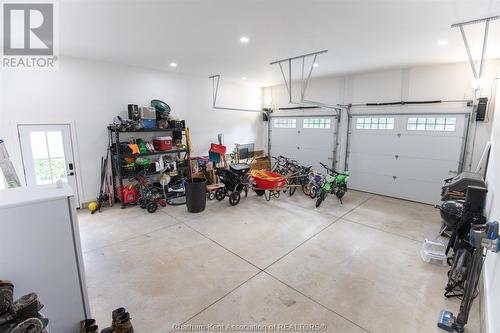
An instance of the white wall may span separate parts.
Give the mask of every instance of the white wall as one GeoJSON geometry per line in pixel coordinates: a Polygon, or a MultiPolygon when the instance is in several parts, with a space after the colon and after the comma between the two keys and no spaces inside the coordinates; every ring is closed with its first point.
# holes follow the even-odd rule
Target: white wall
{"type": "MultiPolygon", "coordinates": [[[[190,129],[194,155],[206,155],[210,142],[216,142],[218,133],[224,133],[225,143],[231,150],[235,143],[255,143],[257,148],[264,148],[265,132],[261,114],[257,113],[215,110],[211,109],[212,97],[212,83],[207,77],[178,74],[102,62],[62,57],[59,70],[53,71],[1,71],[0,110],[0,138],[4,138],[9,152],[18,173],[22,177],[22,164],[16,126],[20,123],[52,123],[71,122],[74,126],[75,143],[80,196],[82,202],[94,201],[98,191],[100,156],[105,153],[108,141],[106,126],[111,122],[113,117],[119,114],[126,118],[127,104],[149,105],[150,99],[160,99],[166,101],[171,107],[173,113],[186,120],[187,125],[190,129]]],[[[261,88],[226,83],[221,81],[218,105],[257,109],[261,108],[261,88]]]]}
{"type": "MultiPolygon", "coordinates": [[[[468,100],[473,98],[472,79],[471,69],[468,63],[449,64],[437,65],[359,73],[336,77],[312,79],[306,93],[305,99],[333,105],[340,104],[355,104],[391,102],[401,101],[444,100],[468,100]]],[[[486,62],[480,97],[488,97],[490,119],[494,109],[494,100],[496,83],[495,79],[500,63],[497,59],[486,62]]],[[[491,121],[477,123],[473,152],[467,157],[474,170],[485,146],[490,137],[491,128],[491,121]]],[[[276,110],[280,107],[296,106],[288,102],[288,94],[284,85],[263,88],[263,107],[272,107],[276,110]]],[[[347,121],[345,115],[341,121],[340,133],[339,168],[344,166],[343,157],[345,153],[345,142],[347,134],[347,121]]],[[[444,112],[450,111],[459,104],[446,104],[438,105],[409,106],[402,108],[423,111],[438,108],[444,112]]],[[[293,83],[293,102],[300,101],[299,83],[293,83]]],[[[353,108],[351,112],[361,112],[367,108],[353,108]]],[[[369,112],[381,111],[370,107],[369,112]]],[[[295,113],[304,113],[312,111],[295,111],[295,113]]],[[[279,114],[285,111],[276,111],[275,115],[279,114]]],[[[290,110],[285,114],[291,114],[290,110]]]]}
{"type": "MultiPolygon", "coordinates": [[[[489,252],[487,255],[483,272],[485,297],[484,302],[486,306],[486,329],[485,331],[489,333],[500,332],[500,318],[497,313],[500,313],[500,255],[489,252]]],[[[500,165],[500,103],[497,103],[496,110],[496,115],[492,121],[493,127],[491,138],[492,145],[486,180],[488,187],[487,204],[485,210],[489,221],[500,221],[500,202],[498,198],[499,194],[495,193],[500,189],[500,176],[499,178],[500,165]]],[[[500,97],[500,88],[497,92],[497,101],[500,97]]],[[[500,71],[497,75],[500,76],[500,71]]]]}

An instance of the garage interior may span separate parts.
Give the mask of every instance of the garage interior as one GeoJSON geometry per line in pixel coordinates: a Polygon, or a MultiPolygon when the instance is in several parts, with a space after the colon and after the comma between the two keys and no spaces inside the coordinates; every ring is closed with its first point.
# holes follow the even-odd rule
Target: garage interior
{"type": "Polygon", "coordinates": [[[0,333],[89,333],[265,331],[388,332],[500,332],[500,270],[498,224],[500,205],[495,191],[499,186],[500,131],[498,78],[500,74],[500,0],[406,2],[384,1],[256,1],[252,0],[162,1],[56,1],[37,2],[2,1],[2,62],[0,90],[0,333]]]}

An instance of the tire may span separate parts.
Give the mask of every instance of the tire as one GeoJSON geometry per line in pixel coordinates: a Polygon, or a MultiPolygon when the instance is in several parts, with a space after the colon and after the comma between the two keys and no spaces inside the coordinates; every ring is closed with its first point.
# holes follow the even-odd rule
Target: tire
{"type": "Polygon", "coordinates": [[[337,198],[340,199],[344,196],[347,191],[347,188],[344,186],[342,186],[337,189],[336,193],[335,193],[337,198]]]}
{"type": "Polygon", "coordinates": [[[310,191],[309,195],[311,199],[315,199],[317,197],[318,193],[318,187],[316,185],[312,185],[310,189],[310,191]]]}
{"type": "Polygon", "coordinates": [[[313,185],[310,183],[308,183],[304,185],[303,184],[302,189],[303,193],[308,196],[310,195],[311,189],[313,185]]]}
{"type": "Polygon", "coordinates": [[[158,208],[158,204],[155,202],[149,202],[146,207],[148,212],[150,213],[154,213],[158,208]]]}
{"type": "Polygon", "coordinates": [[[231,206],[235,206],[236,205],[239,203],[241,197],[240,193],[236,191],[237,192],[233,192],[229,197],[229,202],[231,206]]]}
{"type": "Polygon", "coordinates": [[[215,193],[215,197],[218,201],[222,201],[225,197],[226,196],[226,192],[224,188],[221,188],[217,189],[215,193]]]}
{"type": "Polygon", "coordinates": [[[214,200],[215,198],[215,194],[212,190],[212,192],[209,192],[208,199],[210,200],[214,200]]]}
{"type": "Polygon", "coordinates": [[[259,196],[263,196],[265,194],[265,190],[255,190],[255,193],[259,196]]]}
{"type": "Polygon", "coordinates": [[[315,207],[318,208],[324,200],[326,197],[326,192],[322,189],[321,189],[318,195],[318,198],[316,202],[315,207]]]}

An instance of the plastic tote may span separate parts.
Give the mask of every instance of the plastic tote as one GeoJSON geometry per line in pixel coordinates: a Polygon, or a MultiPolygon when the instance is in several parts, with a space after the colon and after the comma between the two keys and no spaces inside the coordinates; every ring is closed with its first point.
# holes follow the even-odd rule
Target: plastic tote
{"type": "Polygon", "coordinates": [[[187,180],[185,185],[186,197],[186,204],[188,212],[193,213],[197,213],[201,212],[205,209],[206,203],[206,179],[202,178],[192,178],[187,180]]]}

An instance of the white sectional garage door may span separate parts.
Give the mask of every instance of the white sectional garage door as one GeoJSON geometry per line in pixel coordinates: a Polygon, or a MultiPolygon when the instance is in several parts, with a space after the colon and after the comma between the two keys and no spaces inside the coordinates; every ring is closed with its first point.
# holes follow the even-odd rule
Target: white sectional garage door
{"type": "Polygon", "coordinates": [[[353,116],[351,123],[348,162],[348,166],[352,174],[349,180],[349,187],[354,189],[421,202],[434,204],[440,200],[440,189],[444,179],[456,175],[459,170],[465,136],[467,116],[462,114],[420,115],[387,115],[353,116]]]}
{"type": "Polygon", "coordinates": [[[332,165],[334,156],[336,122],[336,117],[321,117],[311,116],[309,117],[272,117],[270,125],[270,152],[271,156],[276,157],[280,155],[294,159],[304,166],[312,166],[318,171],[323,172],[324,170],[319,163],[321,162],[330,166],[332,165]]]}

